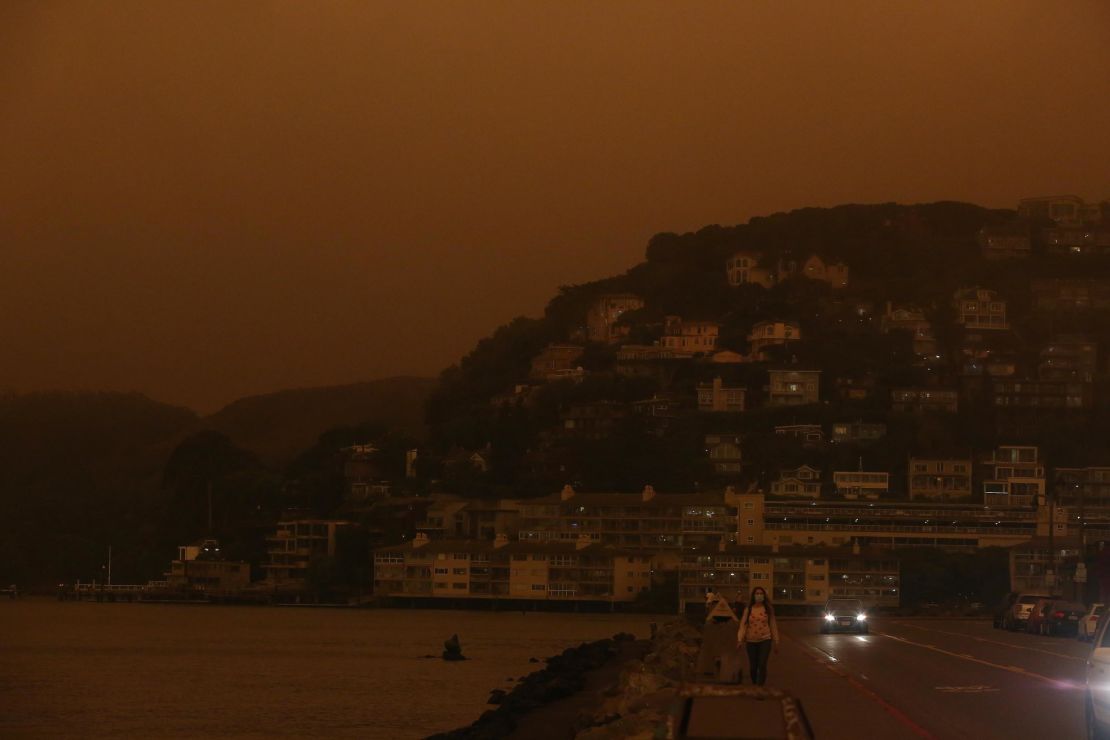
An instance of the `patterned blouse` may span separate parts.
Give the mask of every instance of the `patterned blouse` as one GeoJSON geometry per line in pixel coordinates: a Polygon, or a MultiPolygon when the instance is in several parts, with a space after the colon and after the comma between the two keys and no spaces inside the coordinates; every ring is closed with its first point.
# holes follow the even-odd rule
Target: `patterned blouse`
{"type": "Polygon", "coordinates": [[[767,609],[762,606],[753,605],[750,609],[746,633],[746,640],[749,642],[760,642],[772,639],[772,634],[767,609]]]}

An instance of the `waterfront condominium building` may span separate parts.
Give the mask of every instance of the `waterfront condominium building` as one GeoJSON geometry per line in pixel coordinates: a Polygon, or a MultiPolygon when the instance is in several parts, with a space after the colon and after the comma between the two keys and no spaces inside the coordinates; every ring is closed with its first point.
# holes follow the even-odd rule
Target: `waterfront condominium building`
{"type": "Polygon", "coordinates": [[[992,451],[988,457],[983,460],[983,503],[989,506],[1023,506],[1032,507],[1044,496],[1046,489],[1045,471],[1042,463],[1039,459],[1039,449],[1035,446],[1004,445],[992,451]]]}
{"type": "Polygon", "coordinates": [[[986,507],[980,504],[945,504],[930,502],[783,500],[768,498],[761,492],[748,492],[735,495],[738,509],[736,543],[741,545],[794,546],[843,546],[855,543],[863,547],[934,547],[971,550],[984,547],[1009,547],[1026,541],[1040,533],[1048,534],[1047,506],[1036,510],[1024,507],[986,507]]]}
{"type": "Polygon", "coordinates": [[[728,542],[735,534],[736,508],[730,501],[734,496],[731,492],[676,494],[658,494],[648,485],[641,494],[611,493],[580,493],[567,486],[561,492],[545,497],[519,501],[518,537],[523,541],[544,542],[575,542],[584,534],[596,543],[642,551],[671,553],[690,548],[717,548],[722,541],[728,542]]]}
{"type": "Polygon", "coordinates": [[[683,604],[704,602],[705,592],[712,589],[729,601],[747,601],[752,588],[763,586],[775,604],[818,607],[830,598],[859,598],[866,607],[898,607],[900,598],[899,561],[887,550],[846,547],[798,547],[738,546],[732,545],[717,551],[684,554],[679,571],[680,599],[683,604]]]}
{"type": "Polygon", "coordinates": [[[500,535],[492,541],[458,540],[433,540],[419,534],[411,543],[376,549],[374,553],[375,595],[411,599],[493,599],[627,602],[634,600],[639,593],[650,588],[652,575],[651,554],[597,544],[584,535],[573,542],[532,542],[510,541],[506,535],[500,535]]]}
{"type": "Polygon", "coordinates": [[[279,522],[274,534],[267,537],[267,550],[269,561],[262,566],[266,573],[266,580],[276,585],[284,584],[303,585],[306,581],[310,561],[316,556],[334,556],[336,551],[336,535],[339,530],[351,524],[347,520],[299,519],[279,522]]]}

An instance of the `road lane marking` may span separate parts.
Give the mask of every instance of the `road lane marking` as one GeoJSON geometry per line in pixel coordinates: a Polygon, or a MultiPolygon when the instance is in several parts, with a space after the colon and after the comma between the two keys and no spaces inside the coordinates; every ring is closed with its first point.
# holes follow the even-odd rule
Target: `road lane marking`
{"type": "Polygon", "coordinates": [[[854,688],[868,698],[875,702],[885,711],[914,734],[926,740],[937,740],[936,736],[918,724],[905,713],[883,698],[835,664],[837,659],[819,648],[801,641],[794,637],[787,635],[787,639],[804,647],[809,647],[829,658],[831,662],[823,661],[803,648],[802,653],[837,676],[845,680],[854,688]]]}
{"type": "Polygon", "coordinates": [[[1066,680],[1053,678],[1015,666],[996,663],[971,656],[967,656],[940,648],[886,633],[879,632],[878,634],[903,643],[919,647],[960,659],[991,667],[1043,681],[1057,687],[1070,688],[1074,687],[1073,683],[1066,680]]]}
{"type": "Polygon", "coordinates": [[[945,693],[988,693],[999,692],[998,688],[993,687],[986,685],[972,685],[970,686],[936,686],[935,690],[945,693]]]}
{"type": "Polygon", "coordinates": [[[1024,650],[1037,652],[1078,661],[1085,662],[1085,658],[1073,656],[1073,655],[1032,647],[1024,646],[1012,643],[974,636],[974,635],[930,628],[903,622],[892,622],[895,624],[920,630],[934,632],[972,639],[976,641],[1024,650]]]}

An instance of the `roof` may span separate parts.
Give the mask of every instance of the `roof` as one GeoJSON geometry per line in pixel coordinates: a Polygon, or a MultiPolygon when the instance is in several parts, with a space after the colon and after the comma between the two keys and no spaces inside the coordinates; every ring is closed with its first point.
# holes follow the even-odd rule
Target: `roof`
{"type": "Polygon", "coordinates": [[[418,547],[411,541],[403,544],[377,548],[375,552],[390,552],[409,553],[413,552],[486,554],[494,552],[514,554],[559,554],[566,555],[578,553],[589,555],[634,556],[644,556],[644,551],[625,548],[617,548],[595,543],[580,548],[576,542],[534,542],[514,540],[498,546],[492,541],[486,540],[432,540],[418,547]]]}
{"type": "MultiPolygon", "coordinates": [[[[733,545],[729,544],[722,550],[713,551],[708,554],[761,556],[774,557],[804,557],[808,558],[819,557],[827,558],[838,557],[862,557],[889,560],[898,560],[897,556],[887,549],[868,547],[860,548],[858,552],[851,546],[843,546],[839,547],[820,545],[782,545],[776,550],[772,545],[733,545]]],[[[697,553],[702,556],[707,553],[697,553]]]]}
{"type": "Polygon", "coordinates": [[[692,505],[727,505],[723,492],[657,493],[651,498],[645,501],[642,493],[621,493],[611,492],[585,493],[575,492],[572,498],[564,500],[561,493],[557,492],[541,498],[521,500],[522,506],[533,503],[548,504],[559,504],[564,503],[591,506],[637,506],[658,507],[692,505]]]}

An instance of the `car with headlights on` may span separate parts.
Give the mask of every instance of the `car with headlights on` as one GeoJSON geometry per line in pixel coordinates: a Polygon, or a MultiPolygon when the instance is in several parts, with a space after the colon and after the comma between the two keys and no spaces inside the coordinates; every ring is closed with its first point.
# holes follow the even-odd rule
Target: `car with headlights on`
{"type": "Polygon", "coordinates": [[[867,615],[860,600],[856,599],[830,599],[826,603],[822,613],[822,622],[821,631],[823,635],[833,632],[852,632],[865,635],[868,631],[867,615]]]}

